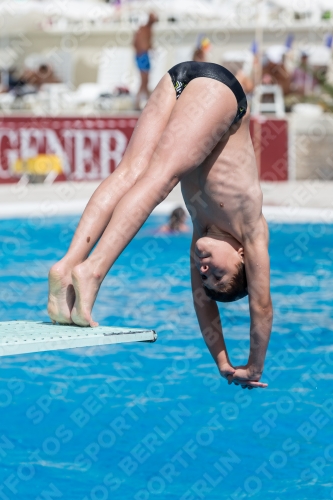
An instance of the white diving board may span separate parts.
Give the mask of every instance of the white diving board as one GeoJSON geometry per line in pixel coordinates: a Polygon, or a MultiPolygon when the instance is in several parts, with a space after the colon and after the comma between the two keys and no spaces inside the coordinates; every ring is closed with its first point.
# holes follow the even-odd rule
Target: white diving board
{"type": "Polygon", "coordinates": [[[85,328],[74,325],[61,325],[44,322],[20,321],[12,321],[8,322],[0,322],[0,356],[13,355],[54,350],[98,346],[121,343],[140,342],[155,342],[157,338],[156,332],[152,330],[101,326],[94,328],[87,327],[85,328]]]}

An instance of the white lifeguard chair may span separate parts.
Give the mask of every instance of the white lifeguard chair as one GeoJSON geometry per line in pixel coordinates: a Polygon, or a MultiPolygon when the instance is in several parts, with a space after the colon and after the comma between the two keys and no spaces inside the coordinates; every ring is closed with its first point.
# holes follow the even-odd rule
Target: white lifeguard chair
{"type": "Polygon", "coordinates": [[[252,100],[252,114],[256,115],[261,114],[272,114],[279,118],[285,117],[285,109],[283,96],[282,89],[279,85],[259,85],[255,88],[252,100]],[[265,97],[270,99],[268,102],[265,102],[265,97]]]}

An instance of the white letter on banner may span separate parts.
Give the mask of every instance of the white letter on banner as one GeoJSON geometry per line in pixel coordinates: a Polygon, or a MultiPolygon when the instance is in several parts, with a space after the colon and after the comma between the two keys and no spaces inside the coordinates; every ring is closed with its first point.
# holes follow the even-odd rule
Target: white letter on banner
{"type": "Polygon", "coordinates": [[[75,130],[75,169],[74,174],[77,179],[85,179],[90,180],[99,178],[98,165],[96,161],[94,161],[94,148],[97,155],[98,147],[97,148],[100,132],[93,130],[75,130]],[[87,145],[86,139],[90,142],[87,145]]]}
{"type": "Polygon", "coordinates": [[[4,129],[0,129],[0,179],[9,178],[11,175],[10,170],[13,163],[17,160],[18,156],[18,131],[16,130],[4,129]],[[9,143],[9,147],[5,150],[5,146],[3,143],[3,138],[7,138],[9,143]],[[7,164],[6,169],[1,160],[5,155],[7,160],[7,164]]]}
{"type": "Polygon", "coordinates": [[[46,135],[46,153],[49,154],[53,153],[58,156],[61,160],[64,173],[67,175],[71,174],[69,159],[64,149],[56,132],[50,129],[46,129],[45,133],[46,135]]]}
{"type": "Polygon", "coordinates": [[[101,163],[101,177],[104,178],[108,177],[115,168],[117,167],[121,160],[125,151],[128,141],[128,140],[125,134],[119,130],[106,130],[101,132],[100,165],[101,163]],[[114,149],[111,149],[111,140],[114,139],[115,143],[114,149]],[[114,161],[114,168],[112,169],[111,161],[114,161]]]}
{"type": "Polygon", "coordinates": [[[20,144],[20,156],[22,159],[26,159],[34,157],[43,152],[44,152],[44,130],[40,129],[32,128],[26,128],[28,129],[20,128],[20,135],[21,139],[20,144]]]}

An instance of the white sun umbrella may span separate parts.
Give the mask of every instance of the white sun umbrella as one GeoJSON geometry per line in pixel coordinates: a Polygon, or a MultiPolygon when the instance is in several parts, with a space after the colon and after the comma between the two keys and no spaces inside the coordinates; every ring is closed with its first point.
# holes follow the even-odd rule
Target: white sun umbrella
{"type": "Polygon", "coordinates": [[[332,0],[317,0],[317,3],[320,8],[330,10],[328,11],[333,11],[333,4],[332,0]]]}
{"type": "Polygon", "coordinates": [[[24,2],[0,0],[0,71],[3,84],[8,81],[8,70],[15,64],[19,54],[19,50],[15,50],[16,47],[24,48],[28,40],[26,34],[39,29],[44,18],[42,3],[32,0],[24,2]],[[16,45],[9,46],[9,36],[15,35],[16,45]]]}
{"type": "Polygon", "coordinates": [[[121,6],[119,12],[123,19],[129,14],[134,14],[140,19],[140,13],[146,14],[152,11],[162,18],[175,17],[179,16],[180,18],[187,17],[197,17],[203,19],[212,19],[216,18],[216,7],[212,4],[199,0],[182,0],[181,2],[176,0],[164,1],[152,1],[148,0],[143,2],[137,0],[132,2],[128,2],[121,6]]]}
{"type": "Polygon", "coordinates": [[[273,3],[283,8],[297,12],[311,12],[315,10],[317,10],[319,1],[317,3],[312,0],[273,0],[273,3]]]}
{"type": "Polygon", "coordinates": [[[305,46],[304,50],[302,51],[305,52],[308,56],[309,64],[315,66],[328,66],[332,58],[332,51],[330,48],[323,46],[305,46]]]}
{"type": "Polygon", "coordinates": [[[172,13],[181,15],[196,16],[201,16],[206,19],[216,17],[216,8],[211,4],[198,0],[184,0],[181,2],[177,1],[163,2],[162,4],[164,12],[172,13]]]}
{"type": "Polygon", "coordinates": [[[44,19],[45,15],[43,11],[43,3],[31,0],[31,1],[22,2],[1,0],[0,3],[0,31],[1,37],[14,34],[18,36],[25,33],[36,30],[40,25],[44,19]]]}
{"type": "Polygon", "coordinates": [[[66,19],[70,21],[95,22],[97,23],[107,21],[113,18],[116,8],[110,4],[100,3],[90,1],[68,0],[63,0],[51,1],[49,0],[44,3],[44,12],[47,18],[66,19]]]}
{"type": "Polygon", "coordinates": [[[268,60],[275,64],[279,64],[283,61],[283,56],[287,53],[289,49],[284,45],[272,45],[265,50],[265,54],[268,60]]]}

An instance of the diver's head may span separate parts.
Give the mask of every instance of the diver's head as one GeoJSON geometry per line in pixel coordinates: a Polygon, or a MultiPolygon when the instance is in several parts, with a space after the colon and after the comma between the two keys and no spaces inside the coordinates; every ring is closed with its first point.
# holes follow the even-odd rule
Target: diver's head
{"type": "Polygon", "coordinates": [[[158,20],[158,16],[153,12],[150,12],[148,20],[148,24],[151,25],[157,23],[159,19],[158,20]]]}
{"type": "Polygon", "coordinates": [[[244,250],[242,246],[234,237],[227,233],[212,228],[207,230],[207,235],[197,240],[195,248],[195,264],[200,273],[206,295],[214,300],[222,302],[231,302],[243,298],[248,294],[244,260],[244,250]]]}

